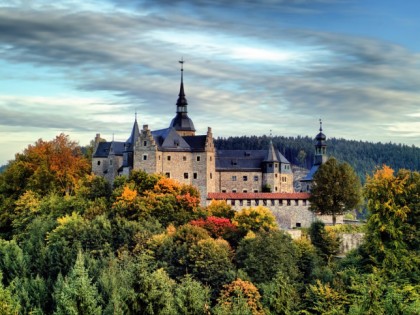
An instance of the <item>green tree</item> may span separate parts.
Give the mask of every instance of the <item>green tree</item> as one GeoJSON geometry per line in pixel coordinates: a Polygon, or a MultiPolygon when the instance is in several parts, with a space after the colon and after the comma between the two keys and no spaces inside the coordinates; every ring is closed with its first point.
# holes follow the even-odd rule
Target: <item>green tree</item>
{"type": "Polygon", "coordinates": [[[339,239],[333,234],[329,232],[325,229],[325,224],[321,221],[316,221],[311,224],[309,229],[309,233],[311,242],[315,247],[318,251],[319,255],[326,261],[324,262],[330,262],[331,258],[339,252],[340,243],[339,239]]]}
{"type": "Polygon", "coordinates": [[[293,280],[298,277],[298,270],[296,265],[297,251],[290,237],[283,232],[278,231],[262,232],[257,234],[252,238],[245,238],[240,242],[237,250],[236,259],[239,268],[243,269],[255,284],[269,282],[279,272],[286,274],[293,280]]]}
{"type": "Polygon", "coordinates": [[[72,314],[76,315],[81,314],[91,315],[96,314],[101,314],[102,310],[99,304],[100,300],[101,300],[96,287],[92,282],[84,265],[84,258],[83,253],[79,252],[74,266],[68,275],[63,279],[59,277],[54,292],[54,297],[56,304],[56,310],[53,314],[66,314],[64,315],[72,314]]]}
{"type": "Polygon", "coordinates": [[[13,296],[9,289],[4,287],[2,279],[2,274],[0,271],[0,314],[9,315],[14,315],[19,314],[20,308],[20,306],[15,296],[13,296]]]}
{"type": "Polygon", "coordinates": [[[205,315],[210,314],[210,290],[199,282],[193,279],[191,275],[187,275],[183,278],[182,278],[180,283],[176,285],[175,290],[175,305],[178,313],[188,315],[205,315]]]}
{"type": "Polygon", "coordinates": [[[309,200],[310,202],[310,210],[321,215],[332,215],[333,226],[336,224],[336,215],[341,215],[348,211],[353,210],[361,203],[361,185],[359,179],[354,171],[348,163],[340,163],[334,158],[330,158],[326,163],[320,166],[313,179],[313,184],[309,200]]]}
{"type": "Polygon", "coordinates": [[[282,315],[286,315],[295,314],[295,312],[298,308],[299,304],[299,295],[296,282],[291,280],[289,277],[281,272],[278,272],[275,276],[270,282],[266,283],[260,285],[260,289],[262,293],[262,304],[264,305],[267,315],[271,314],[282,315]]]}

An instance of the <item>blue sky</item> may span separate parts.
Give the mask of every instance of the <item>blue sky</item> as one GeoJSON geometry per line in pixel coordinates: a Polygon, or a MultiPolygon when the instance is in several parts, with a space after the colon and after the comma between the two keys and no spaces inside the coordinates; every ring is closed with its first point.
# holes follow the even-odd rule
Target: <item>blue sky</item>
{"type": "Polygon", "coordinates": [[[0,164],[4,164],[40,137],[48,141],[63,132],[84,146],[99,132],[105,139],[127,140],[137,110],[139,125],[148,124],[151,129],[166,128],[174,116],[180,76],[178,59],[185,58],[184,80],[190,115],[199,134],[204,134],[210,125],[215,136],[274,134],[288,136],[313,136],[317,133],[319,117],[323,119],[324,132],[330,137],[377,142],[392,142],[420,146],[420,50],[418,38],[420,2],[414,0],[400,1],[372,0],[237,0],[91,1],[82,0],[52,1],[7,0],[0,3],[0,149],[0,164]]]}

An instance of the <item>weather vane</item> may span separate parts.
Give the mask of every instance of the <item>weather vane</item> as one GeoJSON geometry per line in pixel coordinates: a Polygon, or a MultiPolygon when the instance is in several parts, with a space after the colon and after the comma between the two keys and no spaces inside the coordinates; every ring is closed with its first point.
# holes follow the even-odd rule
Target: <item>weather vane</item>
{"type": "Polygon", "coordinates": [[[184,62],[183,56],[180,61],[179,59],[179,63],[181,64],[181,71],[183,71],[183,65],[185,61],[184,62]]]}

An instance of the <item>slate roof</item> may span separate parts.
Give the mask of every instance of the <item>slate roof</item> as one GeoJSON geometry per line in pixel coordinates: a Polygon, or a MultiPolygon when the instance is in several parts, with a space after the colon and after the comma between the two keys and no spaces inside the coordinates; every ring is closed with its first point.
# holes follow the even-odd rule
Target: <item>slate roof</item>
{"type": "Polygon", "coordinates": [[[177,151],[204,151],[205,147],[206,135],[194,136],[187,136],[181,137],[173,127],[168,128],[154,131],[152,131],[152,135],[154,139],[160,150],[177,151]]]}
{"type": "MultiPolygon", "coordinates": [[[[269,150],[217,150],[216,155],[216,170],[260,170],[262,166],[261,164],[266,160],[269,152],[269,150]]],[[[273,157],[277,158],[281,163],[290,164],[288,160],[277,150],[274,150],[273,157]]]]}
{"type": "Polygon", "coordinates": [[[261,200],[265,199],[266,200],[278,199],[287,200],[308,200],[310,195],[309,193],[208,193],[207,199],[210,200],[214,199],[217,200],[250,200],[250,199],[254,200],[258,199],[261,200]]]}
{"type": "Polygon", "coordinates": [[[313,165],[308,174],[302,179],[301,178],[301,182],[308,181],[312,181],[313,179],[313,177],[317,171],[319,167],[319,165],[313,165]]]}
{"type": "Polygon", "coordinates": [[[92,157],[97,158],[104,158],[108,157],[110,153],[111,145],[113,146],[113,153],[116,155],[122,155],[124,151],[124,142],[118,142],[115,141],[111,142],[99,142],[98,145],[97,149],[92,157]]]}

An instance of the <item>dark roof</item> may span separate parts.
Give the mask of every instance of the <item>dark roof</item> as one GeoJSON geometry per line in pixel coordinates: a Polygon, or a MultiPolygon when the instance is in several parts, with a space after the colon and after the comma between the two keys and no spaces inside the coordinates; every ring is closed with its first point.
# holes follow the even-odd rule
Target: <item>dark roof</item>
{"type": "Polygon", "coordinates": [[[303,181],[312,181],[313,179],[313,177],[317,171],[319,167],[319,165],[313,165],[308,174],[302,179],[300,180],[303,181]]]}
{"type": "Polygon", "coordinates": [[[276,154],[276,151],[273,144],[271,140],[270,141],[270,142],[268,150],[266,157],[263,162],[277,162],[279,161],[276,154]]]}
{"type": "MultiPolygon", "coordinates": [[[[216,169],[219,170],[227,169],[228,170],[260,170],[262,166],[262,162],[267,158],[268,152],[270,150],[216,150],[216,169]]],[[[285,164],[290,164],[286,158],[277,150],[275,150],[275,155],[278,161],[285,164]]]]}
{"type": "Polygon", "coordinates": [[[294,200],[308,200],[310,195],[309,193],[208,193],[207,199],[212,200],[212,199],[219,200],[235,200],[264,199],[269,200],[273,199],[294,200]]]}
{"type": "Polygon", "coordinates": [[[122,155],[124,151],[124,142],[119,142],[113,141],[111,142],[99,142],[98,145],[97,149],[93,155],[94,158],[100,158],[100,157],[104,158],[108,157],[111,152],[111,147],[112,145],[112,150],[115,155],[122,155]]]}
{"type": "Polygon", "coordinates": [[[184,136],[183,139],[188,143],[192,150],[205,150],[206,140],[207,135],[199,135],[195,136],[184,136]]]}
{"type": "Polygon", "coordinates": [[[160,150],[177,151],[202,151],[205,149],[206,135],[192,136],[187,136],[181,137],[173,127],[168,128],[154,131],[152,131],[152,135],[160,150]]]}
{"type": "Polygon", "coordinates": [[[174,128],[179,131],[195,131],[195,128],[193,123],[186,112],[177,112],[176,116],[172,119],[170,126],[174,128]]]}
{"type": "Polygon", "coordinates": [[[130,137],[127,140],[125,144],[126,146],[126,151],[131,151],[133,150],[133,146],[137,140],[139,136],[139,129],[138,125],[137,120],[135,120],[130,137]]]}

